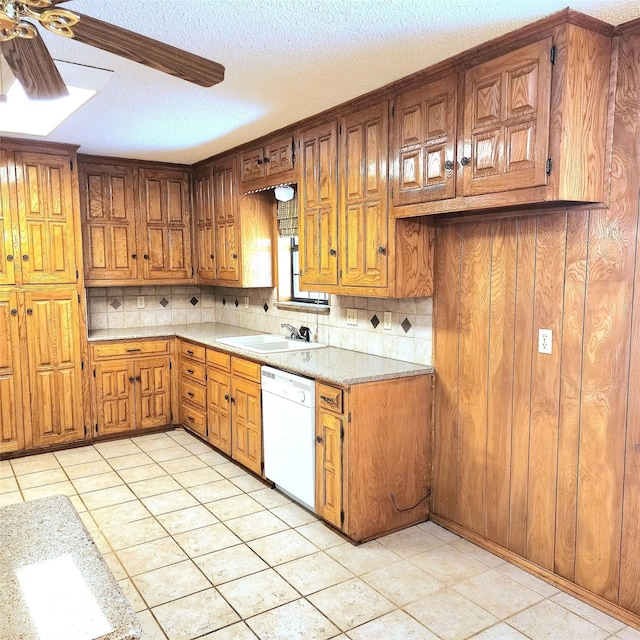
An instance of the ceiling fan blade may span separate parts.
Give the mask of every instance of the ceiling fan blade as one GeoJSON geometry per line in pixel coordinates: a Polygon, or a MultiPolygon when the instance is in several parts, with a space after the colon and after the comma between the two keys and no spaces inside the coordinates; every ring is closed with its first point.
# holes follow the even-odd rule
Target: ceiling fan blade
{"type": "Polygon", "coordinates": [[[209,87],[224,80],[224,66],[199,56],[179,49],[125,29],[73,11],[81,18],[72,28],[75,40],[96,47],[204,87],[209,87]]]}
{"type": "Polygon", "coordinates": [[[48,50],[41,37],[37,36],[33,38],[14,38],[8,41],[0,43],[0,50],[16,78],[21,84],[27,96],[32,99],[50,99],[67,96],[68,92],[63,80],[48,50]]]}

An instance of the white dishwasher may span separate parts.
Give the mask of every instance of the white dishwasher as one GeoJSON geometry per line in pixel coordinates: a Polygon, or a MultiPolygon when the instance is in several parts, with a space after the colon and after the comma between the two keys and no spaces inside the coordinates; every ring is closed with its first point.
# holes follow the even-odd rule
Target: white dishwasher
{"type": "Polygon", "coordinates": [[[272,481],[283,492],[313,511],[315,499],[315,381],[263,365],[261,370],[264,462],[265,477],[272,481]]]}

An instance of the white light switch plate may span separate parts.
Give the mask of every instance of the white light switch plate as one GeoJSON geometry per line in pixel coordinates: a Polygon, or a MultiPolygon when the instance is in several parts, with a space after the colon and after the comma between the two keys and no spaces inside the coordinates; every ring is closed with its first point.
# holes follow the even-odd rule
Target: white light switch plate
{"type": "Polygon", "coordinates": [[[144,309],[145,307],[145,300],[144,296],[138,296],[137,299],[137,308],[140,309],[144,309]]]}
{"type": "Polygon", "coordinates": [[[539,342],[538,349],[539,353],[552,354],[552,329],[539,329],[539,342]]]}
{"type": "Polygon", "coordinates": [[[356,326],[357,324],[357,309],[352,309],[348,308],[347,311],[347,315],[346,324],[356,326]]]}

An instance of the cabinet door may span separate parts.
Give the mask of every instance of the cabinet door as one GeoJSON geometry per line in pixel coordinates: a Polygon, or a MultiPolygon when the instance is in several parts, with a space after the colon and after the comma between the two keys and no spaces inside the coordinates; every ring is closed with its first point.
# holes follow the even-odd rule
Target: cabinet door
{"type": "Polygon", "coordinates": [[[232,392],[232,457],[240,463],[259,475],[262,473],[262,431],[261,408],[261,390],[259,384],[249,382],[238,378],[234,378],[232,392]]]}
{"type": "Polygon", "coordinates": [[[230,379],[229,375],[212,368],[208,368],[208,387],[207,391],[208,407],[208,422],[209,432],[208,439],[210,443],[228,455],[231,455],[231,426],[229,409],[230,401],[230,379]]]}
{"type": "Polygon", "coordinates": [[[16,254],[19,249],[17,241],[14,237],[15,228],[12,222],[12,216],[10,202],[9,177],[9,153],[0,148],[0,285],[10,285],[15,284],[15,260],[20,257],[16,254]]]}
{"type": "Polygon", "coordinates": [[[319,409],[316,427],[316,499],[315,510],[318,515],[339,528],[342,526],[341,514],[342,510],[342,436],[343,422],[342,418],[319,409]]]}
{"type": "Polygon", "coordinates": [[[215,267],[214,222],[214,181],[212,169],[209,169],[194,176],[194,204],[196,224],[196,251],[198,258],[198,275],[200,280],[214,281],[216,276],[215,267]]]}
{"type": "Polygon", "coordinates": [[[236,163],[235,156],[216,165],[214,169],[214,193],[216,264],[217,280],[223,282],[239,282],[239,277],[239,245],[237,241],[238,221],[238,204],[236,163]]]}
{"type": "Polygon", "coordinates": [[[143,278],[150,281],[165,280],[175,281],[191,279],[193,275],[190,236],[189,190],[188,173],[180,171],[139,169],[141,240],[140,246],[142,254],[143,278]]]}
{"type": "Polygon", "coordinates": [[[43,446],[81,439],[83,435],[83,404],[78,294],[75,287],[51,288],[46,290],[25,292],[24,296],[31,409],[31,428],[34,446],[43,446]]]}
{"type": "Polygon", "coordinates": [[[134,370],[136,385],[136,428],[143,429],[167,425],[171,423],[170,389],[170,361],[168,356],[152,358],[142,358],[134,363],[134,370]]]}
{"type": "Polygon", "coordinates": [[[547,181],[546,162],[548,156],[551,83],[552,66],[550,56],[552,41],[551,37],[469,69],[465,75],[464,131],[463,170],[463,195],[476,195],[545,185],[547,181]]]}
{"type": "Polygon", "coordinates": [[[386,287],[388,266],[387,241],[388,235],[387,179],[388,135],[388,108],[386,102],[342,118],[340,156],[341,161],[340,182],[341,186],[340,221],[340,285],[347,286],[386,287]]]}
{"type": "Polygon", "coordinates": [[[138,275],[138,258],[136,244],[135,217],[135,170],[131,167],[95,164],[79,164],[80,197],[82,221],[85,279],[89,281],[136,279],[138,275]]]}
{"type": "Polygon", "coordinates": [[[289,135],[288,137],[274,141],[268,144],[265,149],[264,162],[266,164],[265,171],[266,176],[277,177],[294,169],[294,153],[293,138],[289,135]]]}
{"type": "Polygon", "coordinates": [[[24,448],[24,433],[22,420],[20,356],[18,346],[20,342],[18,334],[18,316],[17,295],[12,292],[0,292],[0,453],[20,450],[24,448]]]}
{"type": "Polygon", "coordinates": [[[75,236],[71,165],[69,155],[60,155],[17,152],[15,156],[16,164],[16,179],[18,202],[18,217],[20,229],[22,280],[24,284],[76,283],[76,240],[75,236]]]}
{"type": "Polygon", "coordinates": [[[102,363],[96,363],[94,369],[95,374],[94,389],[97,414],[97,434],[101,436],[135,429],[134,401],[135,387],[135,379],[131,360],[118,360],[114,362],[102,363]]]}
{"type": "Polygon", "coordinates": [[[265,160],[264,149],[261,147],[256,149],[250,150],[242,153],[240,162],[241,166],[241,180],[243,183],[258,179],[263,178],[265,174],[265,160]]]}
{"type": "Polygon", "coordinates": [[[338,248],[337,199],[337,125],[335,121],[304,132],[301,137],[302,153],[301,190],[302,194],[301,201],[299,241],[301,269],[301,286],[310,287],[317,285],[336,285],[338,281],[337,252],[338,248]]]}
{"type": "Polygon", "coordinates": [[[456,76],[453,75],[400,95],[395,101],[393,111],[393,156],[395,165],[393,189],[393,205],[403,205],[451,198],[455,196],[455,173],[453,169],[455,160],[457,87],[456,76]]]}

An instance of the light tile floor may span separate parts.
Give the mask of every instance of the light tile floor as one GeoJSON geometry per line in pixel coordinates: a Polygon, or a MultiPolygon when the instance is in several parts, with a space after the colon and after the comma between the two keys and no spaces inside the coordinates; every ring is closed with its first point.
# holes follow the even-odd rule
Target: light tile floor
{"type": "Polygon", "coordinates": [[[432,523],[425,523],[359,546],[353,546],[292,501],[268,487],[186,432],[177,430],[0,462],[0,505],[62,493],[69,496],[143,624],[145,640],[256,640],[324,640],[329,638],[359,640],[461,640],[465,639],[546,640],[640,640],[639,632],[432,523]]]}

